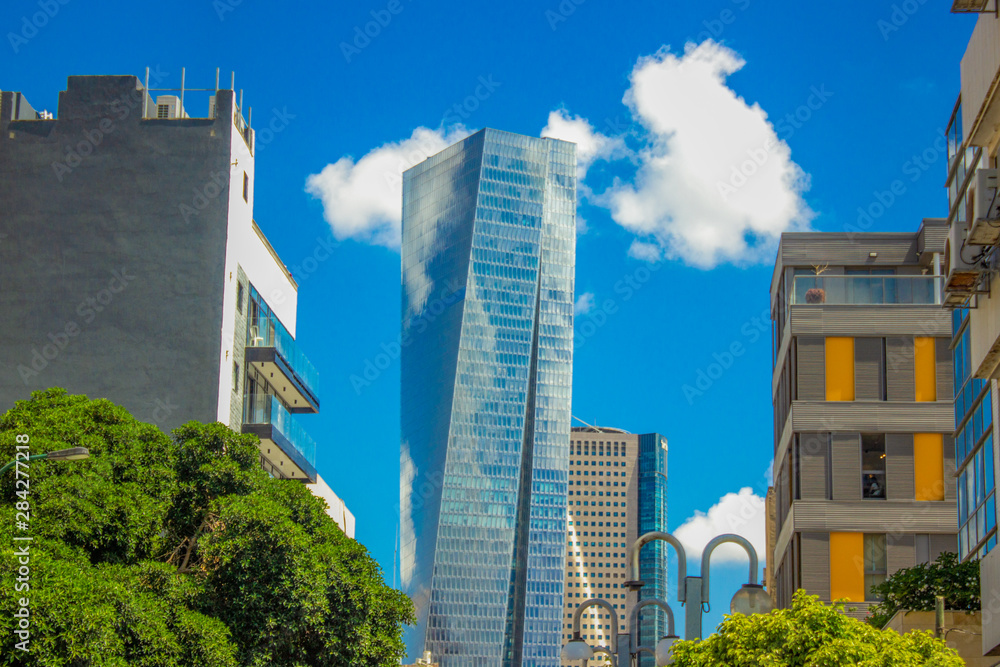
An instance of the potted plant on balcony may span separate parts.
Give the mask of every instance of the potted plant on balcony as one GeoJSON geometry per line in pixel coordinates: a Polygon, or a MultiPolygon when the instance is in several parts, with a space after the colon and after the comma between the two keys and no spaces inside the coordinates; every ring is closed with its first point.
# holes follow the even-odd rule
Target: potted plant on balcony
{"type": "MultiPolygon", "coordinates": [[[[805,294],[805,300],[806,304],[820,304],[825,303],[826,299],[825,289],[821,287],[815,287],[807,290],[805,294]]],[[[815,265],[813,267],[816,276],[819,276],[828,269],[829,265],[827,264],[823,266],[815,265]]]]}
{"type": "Polygon", "coordinates": [[[825,290],[821,288],[813,288],[806,291],[805,298],[807,304],[820,304],[825,303],[825,290]]]}

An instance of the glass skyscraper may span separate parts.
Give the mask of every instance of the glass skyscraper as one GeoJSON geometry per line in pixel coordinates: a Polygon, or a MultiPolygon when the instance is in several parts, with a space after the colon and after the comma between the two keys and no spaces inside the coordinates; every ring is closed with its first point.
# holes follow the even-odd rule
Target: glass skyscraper
{"type": "Polygon", "coordinates": [[[401,569],[403,587],[416,604],[417,624],[406,633],[410,659],[427,649],[442,666],[558,666],[561,642],[571,390],[575,244],[576,161],[573,143],[483,129],[405,172],[403,186],[401,388],[401,569]]]}

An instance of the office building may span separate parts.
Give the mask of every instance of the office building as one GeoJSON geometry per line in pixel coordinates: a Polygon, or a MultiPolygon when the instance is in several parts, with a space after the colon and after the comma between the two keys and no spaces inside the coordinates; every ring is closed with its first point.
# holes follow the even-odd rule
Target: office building
{"type": "Polygon", "coordinates": [[[773,327],[774,476],[773,501],[775,520],[769,578],[773,578],[778,606],[789,606],[795,590],[801,588],[825,601],[847,598],[854,615],[862,618],[875,600],[870,588],[900,568],[935,560],[941,551],[954,551],[956,538],[953,431],[951,330],[948,314],[941,307],[940,272],[947,228],[944,220],[924,220],[917,233],[785,233],[781,237],[771,288],[773,327]]]}
{"type": "Polygon", "coordinates": [[[402,231],[401,450],[401,570],[403,589],[415,602],[417,622],[405,636],[411,661],[428,650],[441,665],[554,666],[559,665],[566,551],[566,499],[569,456],[575,240],[575,144],[484,129],[404,172],[402,231]]]}
{"type": "Polygon", "coordinates": [[[1000,302],[996,250],[1000,237],[1000,200],[997,196],[997,146],[1000,141],[1000,99],[996,96],[1000,70],[1000,24],[993,2],[954,1],[952,11],[958,13],[980,12],[959,68],[961,91],[947,126],[947,182],[949,234],[945,273],[945,303],[952,311],[955,388],[954,419],[958,506],[958,553],[963,560],[979,559],[981,577],[983,655],[1000,656],[1000,562],[997,550],[995,483],[997,464],[997,379],[1000,375],[1000,302]]]}
{"type": "Polygon", "coordinates": [[[295,340],[298,286],[254,220],[255,133],[246,123],[234,89],[216,89],[201,92],[200,105],[190,90],[156,98],[136,76],[70,76],[55,115],[35,111],[20,92],[3,92],[0,98],[0,240],[6,257],[0,264],[0,300],[6,315],[0,323],[0,407],[5,410],[34,390],[55,386],[121,404],[136,417],[168,431],[187,421],[222,422],[234,430],[259,435],[262,466],[274,476],[317,484],[316,445],[295,414],[318,412],[318,374],[295,340]]]}
{"type": "MultiPolygon", "coordinates": [[[[610,427],[573,427],[571,437],[567,517],[568,525],[563,644],[573,637],[572,618],[582,601],[593,598],[605,599],[617,611],[619,633],[630,632],[631,612],[638,600],[653,598],[667,601],[667,543],[655,540],[641,550],[639,579],[646,583],[638,593],[624,587],[627,547],[646,532],[667,532],[667,439],[656,433],[638,435],[610,427]]],[[[583,613],[580,636],[593,646],[615,647],[610,616],[603,608],[593,607],[583,613]]],[[[639,619],[637,646],[655,647],[660,638],[668,634],[665,615],[654,607],[646,607],[639,619]]],[[[640,667],[651,667],[654,663],[650,654],[640,656],[640,667]]]]}

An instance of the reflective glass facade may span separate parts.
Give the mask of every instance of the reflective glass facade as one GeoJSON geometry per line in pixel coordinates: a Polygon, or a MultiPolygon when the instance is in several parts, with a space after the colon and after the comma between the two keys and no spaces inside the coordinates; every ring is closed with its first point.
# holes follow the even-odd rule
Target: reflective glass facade
{"type": "Polygon", "coordinates": [[[997,544],[993,428],[994,420],[993,381],[971,378],[969,310],[956,308],[952,313],[954,334],[955,411],[956,423],[955,440],[958,501],[958,550],[961,559],[980,558],[993,549],[997,544]]]}
{"type": "MultiPolygon", "coordinates": [[[[639,435],[639,455],[637,463],[638,472],[636,479],[638,486],[638,535],[656,531],[667,532],[667,440],[658,433],[639,435]]],[[[668,600],[666,563],[668,544],[662,541],[655,541],[644,546],[640,553],[640,579],[646,583],[639,592],[639,600],[650,599],[668,600]]],[[[668,634],[665,615],[649,609],[641,617],[638,630],[640,646],[655,647],[660,638],[668,634]]],[[[640,667],[655,667],[655,661],[647,653],[638,659],[640,667]]]]}
{"type": "Polygon", "coordinates": [[[416,604],[417,624],[406,633],[410,659],[429,649],[442,666],[554,666],[559,664],[566,529],[566,507],[571,388],[575,237],[575,145],[557,140],[532,138],[486,128],[404,173],[403,197],[401,385],[401,572],[404,589],[416,604]]]}

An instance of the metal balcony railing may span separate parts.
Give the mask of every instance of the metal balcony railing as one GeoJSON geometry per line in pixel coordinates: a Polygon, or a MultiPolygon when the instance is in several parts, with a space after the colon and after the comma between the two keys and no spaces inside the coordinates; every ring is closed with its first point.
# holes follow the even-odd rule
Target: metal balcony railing
{"type": "Polygon", "coordinates": [[[832,275],[828,276],[799,275],[794,277],[791,298],[791,305],[935,305],[941,303],[942,278],[938,276],[849,275],[843,276],[832,275]]]}
{"type": "Polygon", "coordinates": [[[308,433],[290,413],[286,410],[277,397],[266,394],[245,394],[243,423],[255,425],[271,425],[272,429],[277,430],[280,434],[311,466],[315,467],[316,453],[316,443],[308,433]]]}

